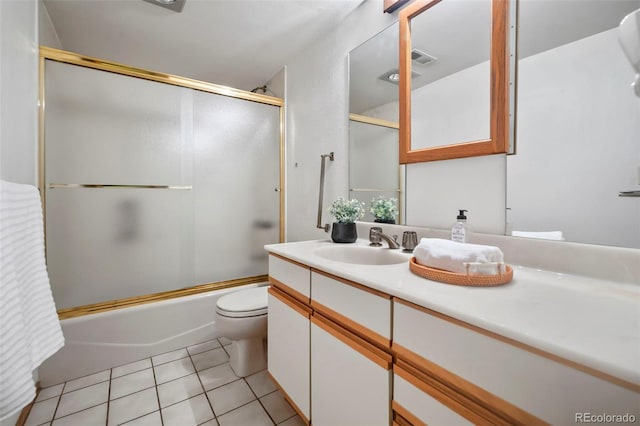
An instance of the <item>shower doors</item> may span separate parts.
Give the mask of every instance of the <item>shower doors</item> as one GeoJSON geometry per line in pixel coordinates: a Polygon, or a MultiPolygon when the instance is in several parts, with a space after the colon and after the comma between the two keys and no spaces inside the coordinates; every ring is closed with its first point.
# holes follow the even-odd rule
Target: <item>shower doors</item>
{"type": "Polygon", "coordinates": [[[47,262],[54,298],[59,309],[137,298],[206,284],[250,281],[267,273],[267,258],[262,245],[280,241],[281,214],[280,167],[280,105],[218,94],[47,59],[44,64],[44,104],[41,182],[45,195],[47,262]]]}

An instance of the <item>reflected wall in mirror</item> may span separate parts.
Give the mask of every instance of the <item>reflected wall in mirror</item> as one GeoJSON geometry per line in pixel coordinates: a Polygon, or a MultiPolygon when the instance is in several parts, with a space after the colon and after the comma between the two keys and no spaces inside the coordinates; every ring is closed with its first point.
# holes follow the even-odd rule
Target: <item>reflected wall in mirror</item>
{"type": "Polygon", "coordinates": [[[417,0],[400,12],[400,163],[411,163],[494,154],[507,152],[509,128],[508,95],[509,66],[507,58],[509,0],[417,0]]]}
{"type": "Polygon", "coordinates": [[[399,213],[396,223],[403,223],[403,167],[399,166],[398,147],[398,72],[398,25],[395,23],[351,51],[349,57],[349,197],[358,199],[367,205],[364,221],[374,221],[369,209],[372,198],[380,196],[396,199],[399,213]]]}
{"type": "MultiPolygon", "coordinates": [[[[618,197],[619,191],[640,190],[640,104],[629,84],[634,74],[618,43],[617,27],[625,15],[640,7],[640,1],[618,0],[571,2],[520,0],[519,5],[518,40],[517,122],[517,155],[507,157],[507,232],[515,231],[534,232],[533,236],[543,236],[535,232],[560,231],[564,240],[576,242],[640,248],[640,198],[618,197]]],[[[558,232],[546,236],[560,237],[558,232]]]]}

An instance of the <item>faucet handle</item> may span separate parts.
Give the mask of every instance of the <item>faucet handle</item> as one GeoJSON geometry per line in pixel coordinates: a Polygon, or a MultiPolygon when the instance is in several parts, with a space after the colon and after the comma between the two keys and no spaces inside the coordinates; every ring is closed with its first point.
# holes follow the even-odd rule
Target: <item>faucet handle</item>
{"type": "Polygon", "coordinates": [[[377,247],[382,246],[381,242],[382,238],[380,236],[381,231],[382,233],[382,228],[380,227],[371,227],[370,230],[369,234],[370,246],[374,246],[377,247]]]}
{"type": "Polygon", "coordinates": [[[404,249],[402,250],[405,252],[412,252],[413,250],[417,245],[417,233],[414,231],[404,231],[403,236],[402,245],[404,249]]]}

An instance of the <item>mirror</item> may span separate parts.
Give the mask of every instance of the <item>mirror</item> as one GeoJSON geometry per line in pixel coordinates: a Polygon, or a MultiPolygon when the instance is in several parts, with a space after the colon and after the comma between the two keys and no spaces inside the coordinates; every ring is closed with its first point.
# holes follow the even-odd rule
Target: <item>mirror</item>
{"type": "Polygon", "coordinates": [[[398,82],[388,79],[389,75],[398,75],[398,26],[396,22],[349,52],[349,197],[365,202],[366,210],[364,221],[374,221],[373,217],[369,211],[371,200],[375,197],[395,198],[399,213],[396,223],[403,223],[403,167],[399,166],[398,149],[399,140],[398,129],[398,82]]]}
{"type": "Polygon", "coordinates": [[[400,162],[404,164],[503,153],[507,152],[509,135],[508,84],[509,77],[508,46],[508,24],[509,2],[504,0],[417,0],[401,11],[399,16],[400,50],[400,162]]]}
{"type": "Polygon", "coordinates": [[[620,197],[618,192],[640,190],[640,102],[630,86],[634,73],[619,44],[617,27],[624,16],[640,7],[639,0],[606,0],[583,2],[564,2],[536,0],[520,0],[519,4],[516,156],[507,156],[507,232],[532,232],[531,236],[555,236],[573,242],[640,248],[640,198],[620,197]],[[547,235],[537,232],[556,232],[547,235]]]}

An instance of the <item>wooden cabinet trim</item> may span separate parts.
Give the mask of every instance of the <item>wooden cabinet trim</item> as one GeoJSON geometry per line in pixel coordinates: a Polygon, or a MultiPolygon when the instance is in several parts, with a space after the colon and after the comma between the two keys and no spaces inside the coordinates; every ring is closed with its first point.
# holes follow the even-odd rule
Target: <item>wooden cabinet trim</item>
{"type": "Polygon", "coordinates": [[[396,357],[394,372],[403,378],[471,421],[477,423],[482,419],[484,423],[497,424],[547,425],[547,423],[527,412],[494,395],[399,345],[394,342],[392,348],[396,357]],[[466,409],[470,406],[475,407],[471,410],[466,409]],[[437,392],[430,390],[434,388],[437,392]]]}
{"type": "Polygon", "coordinates": [[[383,298],[391,301],[392,296],[388,294],[383,292],[349,280],[331,274],[311,267],[311,271],[324,276],[340,282],[347,285],[383,298]]]}
{"type": "Polygon", "coordinates": [[[309,319],[312,313],[312,309],[306,305],[303,304],[276,287],[272,286],[268,288],[268,293],[300,314],[306,318],[309,319]]]}
{"type": "Polygon", "coordinates": [[[278,254],[273,253],[269,253],[269,255],[279,259],[295,265],[304,269],[308,270],[312,269],[309,266],[299,262],[293,260],[278,254]]]}
{"type": "MultiPolygon", "coordinates": [[[[419,419],[408,410],[398,403],[397,401],[393,400],[392,402],[393,418],[394,422],[400,425],[419,426],[427,426],[427,424],[419,419]]],[[[394,368],[395,371],[395,365],[394,368]]]]}
{"type": "Polygon", "coordinates": [[[269,275],[268,279],[271,285],[285,293],[289,296],[300,302],[305,305],[309,305],[310,301],[309,297],[292,288],[280,281],[276,279],[269,275]]]}
{"type": "Polygon", "coordinates": [[[383,368],[387,370],[391,369],[392,355],[384,351],[345,329],[317,312],[314,312],[311,318],[311,322],[347,345],[383,368]]]}
{"type": "Polygon", "coordinates": [[[311,299],[311,307],[332,321],[345,328],[362,339],[386,352],[391,352],[391,340],[367,328],[345,316],[311,299]]]}
{"type": "Polygon", "coordinates": [[[292,400],[284,389],[268,370],[267,374],[269,377],[277,386],[282,392],[285,399],[291,406],[296,412],[307,426],[310,426],[310,421],[303,413],[299,408],[292,400]]]}
{"type": "Polygon", "coordinates": [[[487,330],[460,320],[402,299],[394,297],[393,301],[441,319],[457,326],[463,327],[470,330],[526,351],[553,361],[606,381],[633,391],[640,394],[640,385],[627,381],[595,369],[561,357],[532,346],[487,330]]]}

